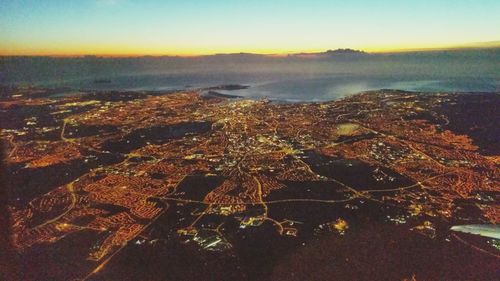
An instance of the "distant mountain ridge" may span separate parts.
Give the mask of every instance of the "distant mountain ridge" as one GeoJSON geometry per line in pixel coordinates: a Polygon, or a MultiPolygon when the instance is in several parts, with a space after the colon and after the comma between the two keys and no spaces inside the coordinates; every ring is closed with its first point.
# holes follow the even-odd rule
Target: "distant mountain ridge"
{"type": "Polygon", "coordinates": [[[329,55],[342,54],[366,54],[366,52],[361,50],[356,50],[348,48],[343,48],[345,49],[328,50],[324,53],[329,55]]]}
{"type": "Polygon", "coordinates": [[[324,57],[345,56],[368,55],[368,53],[362,50],[357,50],[349,48],[340,48],[334,50],[330,49],[324,52],[308,53],[303,52],[303,53],[291,54],[288,56],[295,57],[324,57]]]}

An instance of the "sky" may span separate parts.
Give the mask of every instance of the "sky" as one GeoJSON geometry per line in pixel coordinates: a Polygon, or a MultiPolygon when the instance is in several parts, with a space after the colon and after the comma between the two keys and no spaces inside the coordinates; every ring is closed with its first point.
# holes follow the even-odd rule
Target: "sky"
{"type": "Polygon", "coordinates": [[[323,51],[328,49],[351,48],[375,52],[413,49],[454,47],[485,42],[500,42],[500,0],[422,0],[418,1],[370,0],[287,0],[209,0],[203,1],[181,0],[0,0],[0,55],[193,55],[241,52],[276,54],[323,51]]]}

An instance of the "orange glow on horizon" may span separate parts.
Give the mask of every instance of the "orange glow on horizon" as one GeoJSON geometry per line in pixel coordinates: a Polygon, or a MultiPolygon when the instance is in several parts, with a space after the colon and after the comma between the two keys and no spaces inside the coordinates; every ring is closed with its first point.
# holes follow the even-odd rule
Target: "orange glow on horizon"
{"type": "MultiPolygon", "coordinates": [[[[65,57],[78,57],[90,55],[92,56],[115,57],[163,56],[193,57],[220,54],[247,53],[275,56],[285,56],[289,54],[304,53],[315,53],[324,52],[329,49],[336,49],[334,48],[291,49],[287,50],[276,48],[263,49],[259,48],[250,49],[228,48],[215,49],[213,48],[160,48],[147,48],[116,46],[104,46],[81,48],[75,46],[72,48],[29,48],[18,46],[14,48],[2,48],[0,45],[0,56],[42,56],[65,57]]],[[[431,46],[424,45],[420,46],[403,45],[393,46],[368,46],[364,48],[352,48],[365,51],[371,53],[389,53],[404,52],[445,50],[473,48],[496,48],[500,47],[500,42],[494,42],[491,44],[470,44],[452,45],[438,44],[431,46]]]]}

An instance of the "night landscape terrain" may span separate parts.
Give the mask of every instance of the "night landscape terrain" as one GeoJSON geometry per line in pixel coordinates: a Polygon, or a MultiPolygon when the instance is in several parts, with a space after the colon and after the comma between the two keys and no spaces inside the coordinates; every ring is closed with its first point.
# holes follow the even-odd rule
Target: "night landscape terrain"
{"type": "Polygon", "coordinates": [[[451,228],[456,225],[486,225],[499,223],[499,152],[498,133],[500,95],[496,93],[419,93],[389,90],[360,93],[337,101],[314,103],[282,103],[245,99],[218,93],[215,89],[228,89],[220,85],[209,90],[183,91],[165,94],[142,92],[97,92],[54,98],[54,90],[34,88],[4,88],[0,102],[2,135],[7,141],[12,219],[13,246],[18,250],[23,280],[270,280],[383,279],[404,280],[494,280],[499,269],[499,241],[490,235],[478,236],[451,228]]]}
{"type": "Polygon", "coordinates": [[[0,281],[442,281],[500,281],[500,13],[499,0],[423,0],[417,1],[369,0],[189,0],[0,0],[0,281]]]}

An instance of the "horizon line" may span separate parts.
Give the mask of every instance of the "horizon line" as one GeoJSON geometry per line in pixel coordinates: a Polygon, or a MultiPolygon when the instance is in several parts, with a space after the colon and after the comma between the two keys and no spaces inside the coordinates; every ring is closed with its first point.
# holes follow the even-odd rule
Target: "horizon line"
{"type": "Polygon", "coordinates": [[[205,57],[221,55],[235,55],[240,54],[257,55],[275,57],[284,57],[296,55],[312,55],[324,53],[331,50],[349,50],[360,51],[369,54],[388,54],[403,53],[422,52],[445,51],[491,49],[495,49],[500,48],[500,41],[490,41],[488,42],[475,43],[464,45],[431,47],[383,48],[368,48],[364,49],[346,48],[327,49],[317,50],[319,49],[288,52],[287,51],[279,52],[240,51],[230,52],[184,53],[181,52],[177,53],[137,53],[133,52],[128,54],[126,53],[122,54],[118,53],[114,54],[110,53],[74,53],[70,54],[44,53],[19,53],[21,54],[7,53],[5,54],[0,52],[0,57],[54,57],[67,58],[90,57],[115,58],[149,57],[167,57],[190,58],[205,57]]]}

